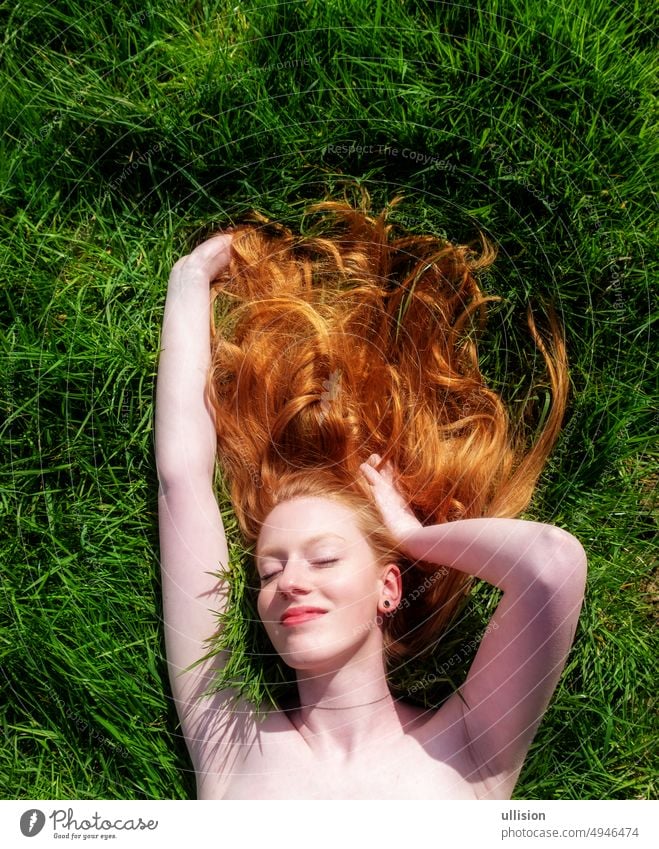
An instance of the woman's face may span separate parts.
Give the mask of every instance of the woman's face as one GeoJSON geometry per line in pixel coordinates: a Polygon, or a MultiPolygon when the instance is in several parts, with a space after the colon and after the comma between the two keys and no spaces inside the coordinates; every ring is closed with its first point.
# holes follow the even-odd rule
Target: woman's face
{"type": "Polygon", "coordinates": [[[260,588],[258,599],[258,612],[276,651],[289,666],[299,669],[331,669],[344,664],[358,651],[381,647],[382,638],[376,619],[384,597],[392,599],[391,609],[395,608],[398,568],[394,563],[384,569],[378,565],[366,539],[354,522],[352,511],[330,499],[315,497],[301,497],[277,504],[262,525],[255,552],[260,588]],[[325,611],[319,615],[286,617],[287,611],[311,607],[325,611]]]}

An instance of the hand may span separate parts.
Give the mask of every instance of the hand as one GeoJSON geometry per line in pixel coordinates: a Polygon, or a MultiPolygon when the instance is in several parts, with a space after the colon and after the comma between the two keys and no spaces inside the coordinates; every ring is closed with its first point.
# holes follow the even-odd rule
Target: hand
{"type": "Polygon", "coordinates": [[[188,255],[181,257],[172,268],[170,279],[178,281],[184,276],[205,276],[210,284],[226,267],[230,260],[230,247],[233,236],[233,232],[226,232],[214,236],[201,243],[188,255]]]}
{"type": "Polygon", "coordinates": [[[372,454],[367,462],[360,464],[360,468],[373,488],[373,494],[384,523],[398,542],[404,547],[405,540],[417,532],[419,528],[423,527],[395,485],[394,472],[391,462],[387,462],[381,472],[373,467],[381,462],[380,455],[372,454]]]}

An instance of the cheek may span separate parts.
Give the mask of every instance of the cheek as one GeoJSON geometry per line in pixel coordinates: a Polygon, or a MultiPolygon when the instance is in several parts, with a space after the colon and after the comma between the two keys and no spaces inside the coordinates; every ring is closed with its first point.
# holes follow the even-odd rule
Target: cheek
{"type": "Polygon", "coordinates": [[[336,601],[347,607],[349,611],[356,613],[363,611],[364,607],[369,607],[373,602],[374,587],[373,583],[367,580],[365,575],[361,580],[359,576],[352,575],[350,576],[337,576],[333,581],[328,581],[326,587],[327,594],[332,596],[336,601]]]}
{"type": "Polygon", "coordinates": [[[257,612],[261,620],[265,619],[266,612],[268,605],[268,600],[265,593],[262,591],[257,592],[257,602],[256,604],[257,612]]]}

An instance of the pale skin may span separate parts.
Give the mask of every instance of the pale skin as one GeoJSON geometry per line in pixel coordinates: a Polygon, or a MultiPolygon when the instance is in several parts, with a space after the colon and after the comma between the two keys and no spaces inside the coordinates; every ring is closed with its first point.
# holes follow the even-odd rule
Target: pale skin
{"type": "Polygon", "coordinates": [[[167,659],[172,692],[196,775],[198,799],[387,799],[509,799],[526,755],[557,684],[573,640],[585,586],[587,557],[577,538],[552,525],[512,519],[473,519],[422,527],[396,488],[396,470],[373,454],[361,466],[383,520],[407,556],[466,572],[504,591],[461,688],[437,710],[425,710],[393,698],[386,684],[381,617],[402,602],[400,570],[396,563],[378,563],[348,508],[327,498],[299,498],[278,504],[263,523],[255,553],[259,578],[258,613],[276,651],[296,671],[301,709],[286,712],[273,710],[259,720],[252,706],[229,690],[199,699],[227,658],[221,655],[189,669],[207,650],[206,640],[217,631],[215,612],[226,609],[226,587],[211,573],[227,565],[228,552],[222,519],[212,486],[216,445],[212,411],[204,404],[203,389],[210,358],[209,286],[229,260],[230,233],[212,237],[176,263],[170,275],[163,324],[157,386],[155,427],[161,562],[167,659]],[[317,607],[326,612],[302,623],[283,625],[282,613],[295,606],[317,607]]]}

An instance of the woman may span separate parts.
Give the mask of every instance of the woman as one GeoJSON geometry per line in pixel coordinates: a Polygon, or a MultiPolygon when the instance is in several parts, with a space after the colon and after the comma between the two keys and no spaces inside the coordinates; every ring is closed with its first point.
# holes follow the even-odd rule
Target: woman
{"type": "Polygon", "coordinates": [[[509,799],[530,745],[555,688],[573,640],[584,591],[587,559],[577,538],[554,526],[514,518],[526,507],[563,419],[567,382],[565,350],[552,313],[552,344],[542,342],[529,313],[530,330],[546,361],[554,401],[539,439],[528,449],[521,415],[515,427],[499,395],[484,386],[470,319],[486,302],[474,274],[494,261],[489,244],[478,261],[469,248],[418,235],[390,241],[390,226],[345,203],[328,202],[310,208],[337,216],[342,224],[331,237],[298,237],[261,217],[207,240],[172,268],[166,300],[156,400],[156,447],[166,648],[173,694],[196,775],[198,799],[509,799]],[[227,658],[226,651],[199,659],[227,602],[227,585],[211,573],[229,562],[227,544],[212,484],[216,456],[231,486],[231,500],[244,538],[254,549],[253,581],[258,591],[257,611],[276,652],[296,673],[298,697],[294,705],[260,714],[231,687],[205,695],[227,658]],[[504,591],[463,685],[437,709],[427,710],[392,697],[386,679],[392,668],[433,648],[476,577],[504,591]],[[235,305],[218,320],[214,308],[218,297],[235,305]]]}

